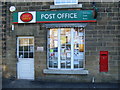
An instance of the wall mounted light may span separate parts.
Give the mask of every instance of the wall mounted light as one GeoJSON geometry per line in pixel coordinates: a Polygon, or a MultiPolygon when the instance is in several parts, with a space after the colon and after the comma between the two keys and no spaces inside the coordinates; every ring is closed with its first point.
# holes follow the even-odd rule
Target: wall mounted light
{"type": "MultiPolygon", "coordinates": [[[[11,11],[9,12],[13,12],[16,11],[16,7],[14,6],[10,6],[9,10],[11,11]]],[[[11,28],[12,26],[12,30],[14,30],[14,25],[12,23],[11,28]]]]}
{"type": "Polygon", "coordinates": [[[16,7],[14,6],[12,6],[9,8],[10,12],[14,12],[16,9],[16,7]]]}

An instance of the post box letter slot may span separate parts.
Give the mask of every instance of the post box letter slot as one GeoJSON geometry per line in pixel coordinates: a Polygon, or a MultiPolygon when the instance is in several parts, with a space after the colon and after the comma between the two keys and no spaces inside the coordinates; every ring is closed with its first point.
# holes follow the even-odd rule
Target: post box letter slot
{"type": "Polygon", "coordinates": [[[106,54],[102,54],[102,56],[108,56],[106,54]]]}

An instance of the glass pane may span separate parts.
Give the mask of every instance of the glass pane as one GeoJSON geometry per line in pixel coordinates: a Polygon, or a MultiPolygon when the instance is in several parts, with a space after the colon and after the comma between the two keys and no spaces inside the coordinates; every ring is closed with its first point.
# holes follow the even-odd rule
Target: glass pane
{"type": "Polygon", "coordinates": [[[56,68],[58,67],[58,61],[56,60],[57,61],[53,61],[53,65],[55,69],[56,68]]]}
{"type": "Polygon", "coordinates": [[[26,38],[20,38],[19,41],[20,46],[27,45],[28,45],[28,40],[30,39],[26,38]]]}
{"type": "Polygon", "coordinates": [[[67,61],[61,61],[61,68],[65,68],[65,62],[67,61]]]}
{"type": "Polygon", "coordinates": [[[24,58],[28,58],[28,52],[26,53],[24,53],[24,58]]]}
{"type": "Polygon", "coordinates": [[[79,62],[79,68],[83,68],[83,60],[82,60],[80,61],[79,62]]]}
{"type": "Polygon", "coordinates": [[[64,47],[67,39],[67,37],[66,36],[61,36],[61,43],[64,47]]]}
{"type": "Polygon", "coordinates": [[[74,64],[74,68],[79,68],[78,65],[79,64],[74,64]]]}
{"type": "Polygon", "coordinates": [[[58,33],[57,29],[50,29],[50,48],[57,48],[58,46],[58,33]]]}
{"type": "Polygon", "coordinates": [[[20,47],[23,43],[24,45],[24,39],[22,38],[20,38],[19,41],[20,47]]]}
{"type": "Polygon", "coordinates": [[[82,28],[75,28],[74,39],[74,68],[83,68],[84,52],[84,29],[82,28]]]}
{"type": "Polygon", "coordinates": [[[78,59],[76,60],[74,60],[74,68],[78,68],[79,63],[78,59]]]}
{"type": "Polygon", "coordinates": [[[33,53],[29,53],[29,58],[33,58],[33,53]]]}
{"type": "Polygon", "coordinates": [[[29,43],[28,44],[29,40],[28,38],[24,38],[24,44],[26,45],[30,44],[29,43]]]}
{"type": "Polygon", "coordinates": [[[49,30],[48,43],[48,48],[49,54],[48,52],[49,58],[48,56],[49,63],[49,67],[56,68],[58,67],[58,29],[51,29],[49,30]]]}
{"type": "Polygon", "coordinates": [[[66,62],[66,68],[71,68],[71,62],[72,61],[68,60],[66,62]]]}
{"type": "Polygon", "coordinates": [[[30,38],[29,40],[29,44],[33,44],[34,43],[33,38],[30,38]]]}
{"type": "Polygon", "coordinates": [[[19,51],[23,51],[23,46],[19,46],[19,51]]]}
{"type": "Polygon", "coordinates": [[[71,68],[71,28],[61,28],[60,38],[60,42],[61,46],[60,49],[60,56],[61,64],[61,68],[71,68]]]}
{"type": "Polygon", "coordinates": [[[49,67],[53,68],[52,67],[52,61],[49,61],[49,67]]]}
{"type": "Polygon", "coordinates": [[[23,58],[23,52],[19,52],[19,58],[23,58]]]}
{"type": "Polygon", "coordinates": [[[29,52],[33,52],[34,48],[33,46],[29,46],[29,52]]]}
{"type": "Polygon", "coordinates": [[[24,51],[28,51],[28,46],[24,46],[24,51]]]}

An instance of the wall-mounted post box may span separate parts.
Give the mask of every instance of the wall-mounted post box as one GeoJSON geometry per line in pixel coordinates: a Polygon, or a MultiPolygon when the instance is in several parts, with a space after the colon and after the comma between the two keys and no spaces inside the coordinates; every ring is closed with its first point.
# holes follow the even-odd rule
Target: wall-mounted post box
{"type": "Polygon", "coordinates": [[[108,51],[100,51],[100,72],[108,72],[108,51]]]}

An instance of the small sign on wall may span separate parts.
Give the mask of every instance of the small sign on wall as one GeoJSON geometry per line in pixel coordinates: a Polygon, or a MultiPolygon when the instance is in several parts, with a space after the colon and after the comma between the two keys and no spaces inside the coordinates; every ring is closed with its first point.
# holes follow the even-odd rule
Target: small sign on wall
{"type": "Polygon", "coordinates": [[[40,52],[44,51],[44,47],[37,47],[37,51],[41,51],[40,52]]]}

